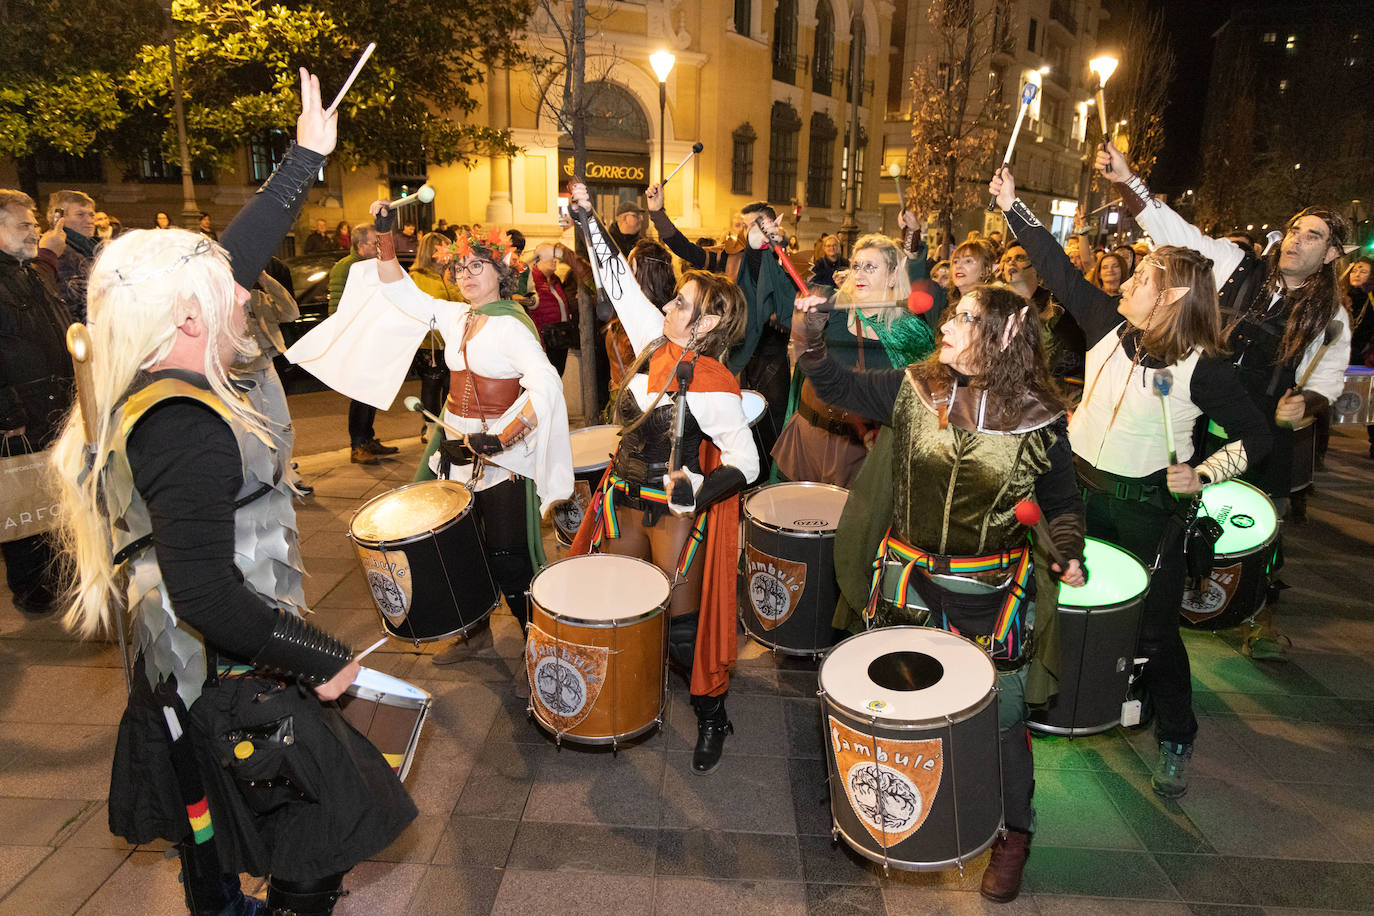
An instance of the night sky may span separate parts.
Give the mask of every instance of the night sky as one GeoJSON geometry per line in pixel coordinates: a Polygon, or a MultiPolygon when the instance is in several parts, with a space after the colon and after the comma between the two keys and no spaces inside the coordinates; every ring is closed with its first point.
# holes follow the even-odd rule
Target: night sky
{"type": "Polygon", "coordinates": [[[1197,186],[1202,177],[1200,148],[1207,87],[1213,52],[1213,34],[1228,18],[1231,4],[1225,0],[1152,0],[1153,5],[1164,10],[1166,29],[1170,36],[1177,62],[1170,94],[1171,100],[1165,114],[1166,144],[1151,178],[1150,185],[1159,191],[1173,194],[1197,186]]]}

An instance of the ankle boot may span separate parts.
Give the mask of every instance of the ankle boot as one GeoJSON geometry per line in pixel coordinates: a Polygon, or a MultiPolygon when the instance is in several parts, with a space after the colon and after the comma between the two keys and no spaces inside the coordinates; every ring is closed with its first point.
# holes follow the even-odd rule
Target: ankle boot
{"type": "Polygon", "coordinates": [[[272,916],[331,916],[337,901],[348,893],[337,884],[312,890],[286,889],[269,877],[267,896],[267,906],[272,916]]]}
{"type": "Polygon", "coordinates": [[[691,613],[670,618],[668,626],[668,645],[667,649],[670,660],[690,675],[693,666],[699,621],[699,612],[691,613]]]}
{"type": "Polygon", "coordinates": [[[1016,899],[1021,887],[1023,870],[1028,857],[1032,834],[1007,827],[997,838],[992,847],[990,859],[982,878],[980,891],[983,897],[995,902],[1006,903],[1016,899]]]}
{"type": "Polygon", "coordinates": [[[702,775],[710,773],[719,765],[726,737],[733,733],[733,726],[728,718],[725,708],[725,693],[715,697],[691,695],[691,700],[698,719],[698,739],[693,753],[692,768],[695,773],[702,775]]]}

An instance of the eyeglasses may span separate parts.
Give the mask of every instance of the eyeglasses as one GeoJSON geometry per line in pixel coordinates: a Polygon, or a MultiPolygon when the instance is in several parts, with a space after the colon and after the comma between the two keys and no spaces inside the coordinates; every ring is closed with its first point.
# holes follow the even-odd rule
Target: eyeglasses
{"type": "Polygon", "coordinates": [[[981,322],[981,316],[968,312],[956,312],[951,317],[954,322],[966,325],[971,325],[981,322]]]}
{"type": "Polygon", "coordinates": [[[881,265],[876,263],[856,263],[852,264],[852,270],[856,272],[871,276],[883,272],[885,268],[881,265]]]}
{"type": "Polygon", "coordinates": [[[465,272],[470,277],[476,278],[488,263],[485,259],[475,259],[463,264],[455,264],[454,267],[455,272],[465,272]]]}

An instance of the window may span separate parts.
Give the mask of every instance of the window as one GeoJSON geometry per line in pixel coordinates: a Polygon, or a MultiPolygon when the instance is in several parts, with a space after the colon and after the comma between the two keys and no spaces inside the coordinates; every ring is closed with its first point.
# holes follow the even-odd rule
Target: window
{"type": "Polygon", "coordinates": [[[734,0],[734,15],[733,20],[734,28],[737,34],[747,37],[751,35],[752,0],[734,0]]]}
{"type": "Polygon", "coordinates": [[[1278,82],[1278,91],[1282,93],[1286,92],[1288,88],[1289,82],[1287,79],[1283,79],[1278,82]]]}
{"type": "MultiPolygon", "coordinates": [[[[861,126],[859,133],[855,160],[857,166],[854,177],[856,193],[855,199],[861,207],[864,175],[864,161],[868,139],[866,132],[861,126]]],[[[849,179],[848,134],[846,134],[845,146],[842,152],[841,179],[842,186],[847,187],[849,179]]],[[[847,206],[847,202],[843,205],[847,206]]]]}
{"type": "Polygon", "coordinates": [[[834,68],[834,15],[828,0],[820,0],[817,7],[812,73],[813,79],[813,91],[822,95],[830,95],[834,68]]]}
{"type": "Polygon", "coordinates": [[[266,181],[281,161],[290,143],[290,135],[283,130],[275,129],[262,132],[252,137],[249,145],[250,175],[252,182],[259,183],[266,181]]]}
{"type": "Polygon", "coordinates": [[[754,144],[757,136],[755,131],[747,121],[733,132],[732,175],[732,194],[754,196],[753,185],[754,144]]]}
{"type": "Polygon", "coordinates": [[[1275,44],[1277,37],[1275,32],[1265,32],[1262,37],[1262,42],[1265,44],[1275,44]]]}
{"type": "Polygon", "coordinates": [[[770,119],[770,139],[768,193],[768,201],[787,203],[795,196],[798,148],[798,136],[801,125],[800,117],[792,106],[785,102],[779,101],[773,103],[770,119]]]}
{"type": "Polygon", "coordinates": [[[1294,34],[1290,34],[1287,38],[1285,47],[1287,55],[1292,56],[1296,54],[1297,46],[1297,36],[1294,34]]]}
{"type": "Polygon", "coordinates": [[[834,148],[838,132],[833,122],[823,113],[814,113],[811,118],[807,177],[806,206],[816,208],[828,208],[832,206],[831,200],[834,172],[834,148]]]}
{"type": "MultiPolygon", "coordinates": [[[[129,170],[128,174],[135,180],[147,182],[180,182],[182,174],[180,166],[165,159],[159,150],[144,149],[139,159],[129,170]]],[[[214,173],[210,168],[198,166],[193,169],[192,179],[197,182],[214,182],[214,173]]]]}
{"type": "Polygon", "coordinates": [[[104,182],[103,162],[99,154],[88,154],[79,156],[63,153],[50,149],[35,153],[33,161],[36,176],[39,181],[64,182],[104,182]]]}
{"type": "Polygon", "coordinates": [[[1035,52],[1037,48],[1037,42],[1038,22],[1034,17],[1029,20],[1029,26],[1027,50],[1031,52],[1035,52]]]}
{"type": "Polygon", "coordinates": [[[797,64],[797,0],[778,0],[774,25],[773,62],[773,80],[795,84],[797,64]]]}

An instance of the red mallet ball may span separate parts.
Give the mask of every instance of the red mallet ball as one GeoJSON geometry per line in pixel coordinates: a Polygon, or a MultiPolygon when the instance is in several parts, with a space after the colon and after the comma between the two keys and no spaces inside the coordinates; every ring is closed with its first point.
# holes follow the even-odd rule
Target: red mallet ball
{"type": "Polygon", "coordinates": [[[934,298],[929,288],[930,284],[926,281],[912,281],[908,301],[908,310],[914,314],[923,314],[929,311],[934,305],[934,298]]]}
{"type": "Polygon", "coordinates": [[[1035,503],[1029,500],[1021,500],[1016,504],[1015,515],[1019,523],[1027,527],[1031,527],[1037,524],[1042,518],[1041,508],[1035,503]]]}

